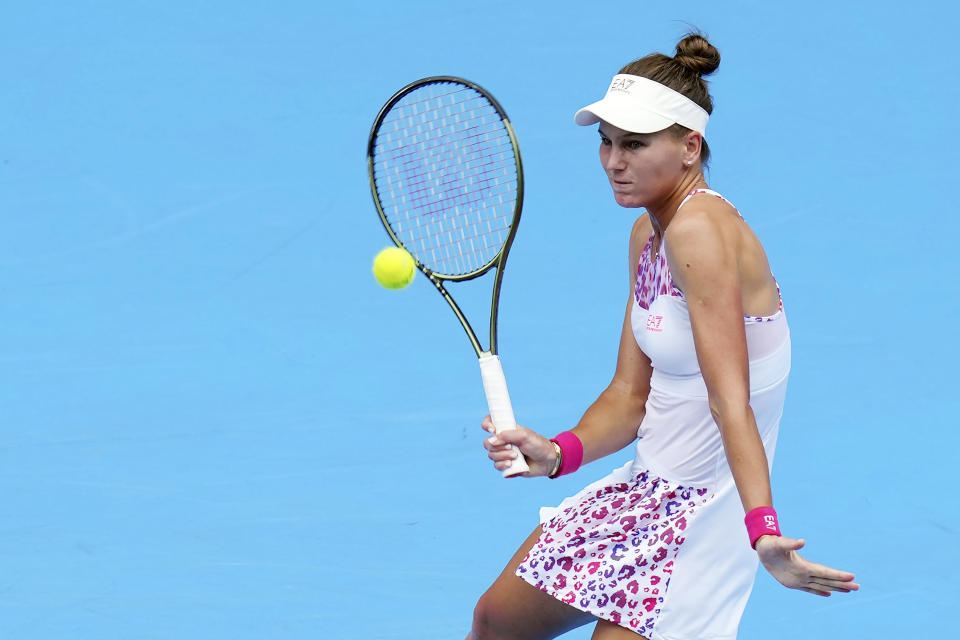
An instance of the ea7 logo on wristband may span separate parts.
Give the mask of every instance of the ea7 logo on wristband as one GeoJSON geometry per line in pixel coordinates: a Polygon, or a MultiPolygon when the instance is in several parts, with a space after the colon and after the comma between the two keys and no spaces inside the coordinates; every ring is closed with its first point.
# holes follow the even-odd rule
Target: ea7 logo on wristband
{"type": "Polygon", "coordinates": [[[755,548],[756,543],[759,538],[765,535],[769,535],[780,536],[779,527],[775,510],[771,507],[757,507],[746,514],[744,519],[751,547],[755,548]]]}

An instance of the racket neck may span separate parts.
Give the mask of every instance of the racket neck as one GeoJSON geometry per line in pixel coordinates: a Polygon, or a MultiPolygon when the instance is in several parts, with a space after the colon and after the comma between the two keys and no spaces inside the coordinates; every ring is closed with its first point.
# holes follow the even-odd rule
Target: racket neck
{"type": "MultiPolygon", "coordinates": [[[[442,281],[438,278],[432,275],[428,277],[447,302],[461,324],[478,358],[485,353],[470,323],[454,299],[444,287],[442,281]]],[[[492,335],[491,340],[491,348],[489,352],[495,354],[495,339],[492,335]]],[[[499,277],[499,268],[496,275],[499,277]]],[[[495,317],[492,321],[495,325],[495,317]]]]}
{"type": "Polygon", "coordinates": [[[490,344],[489,353],[494,354],[498,354],[498,313],[500,292],[501,288],[505,255],[510,246],[507,246],[498,259],[492,292],[491,302],[489,331],[490,339],[490,344]]]}

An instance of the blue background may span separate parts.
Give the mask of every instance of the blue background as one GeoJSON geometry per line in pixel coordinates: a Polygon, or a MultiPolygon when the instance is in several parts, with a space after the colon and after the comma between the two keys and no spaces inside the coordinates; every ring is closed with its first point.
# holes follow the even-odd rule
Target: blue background
{"type": "MultiPolygon", "coordinates": [[[[452,73],[491,89],[512,117],[524,155],[527,198],[501,301],[501,351],[519,421],[550,434],[571,426],[612,375],[627,283],[626,240],[636,213],[616,207],[596,158],[596,133],[572,125],[572,112],[599,97],[620,65],[655,49],[669,53],[691,24],[705,30],[724,58],[711,82],[716,108],[710,125],[711,185],[735,202],[763,240],[782,288],[794,339],[794,367],[774,473],[775,498],[786,534],[808,538],[807,556],[857,573],[863,591],[826,600],[783,589],[762,572],[740,628],[742,638],[949,636],[959,594],[956,413],[957,224],[951,187],[958,148],[955,2],[649,3],[500,2],[278,2],[78,2],[7,6],[0,29],[0,637],[41,639],[268,638],[456,638],[467,633],[473,604],[536,521],[537,506],[553,503],[622,462],[628,452],[555,482],[500,479],[485,459],[479,423],[485,409],[476,362],[458,324],[424,277],[402,293],[381,290],[369,275],[372,256],[389,242],[373,210],[365,168],[365,144],[373,117],[395,89],[421,76],[452,73]]],[[[489,295],[484,280],[455,288],[469,314],[483,316],[489,295]]]]}

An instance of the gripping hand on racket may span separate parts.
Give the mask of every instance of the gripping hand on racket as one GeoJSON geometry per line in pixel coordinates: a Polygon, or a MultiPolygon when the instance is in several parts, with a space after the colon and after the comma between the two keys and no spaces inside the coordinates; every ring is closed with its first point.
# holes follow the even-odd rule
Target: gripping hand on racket
{"type": "Polygon", "coordinates": [[[820,564],[808,561],[796,552],[805,545],[805,541],[780,536],[764,535],[757,540],[756,550],[763,565],[772,576],[785,586],[821,596],[830,596],[832,591],[849,592],[859,590],[859,584],[853,582],[855,576],[851,573],[834,569],[820,564]]]}
{"type": "Polygon", "coordinates": [[[482,422],[482,428],[493,435],[484,440],[484,446],[488,452],[488,456],[494,463],[495,468],[500,471],[508,469],[517,455],[523,455],[529,467],[528,471],[518,475],[528,477],[547,476],[554,467],[556,460],[556,450],[550,441],[537,433],[525,427],[518,425],[513,429],[502,431],[497,435],[491,416],[487,415],[482,422]]]}

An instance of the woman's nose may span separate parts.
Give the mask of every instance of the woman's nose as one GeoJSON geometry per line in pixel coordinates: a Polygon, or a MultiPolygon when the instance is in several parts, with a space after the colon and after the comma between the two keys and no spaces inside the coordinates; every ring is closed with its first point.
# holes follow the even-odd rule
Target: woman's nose
{"type": "Polygon", "coordinates": [[[622,169],[624,165],[622,153],[614,147],[609,149],[604,160],[604,168],[608,170],[613,170],[622,169]]]}

